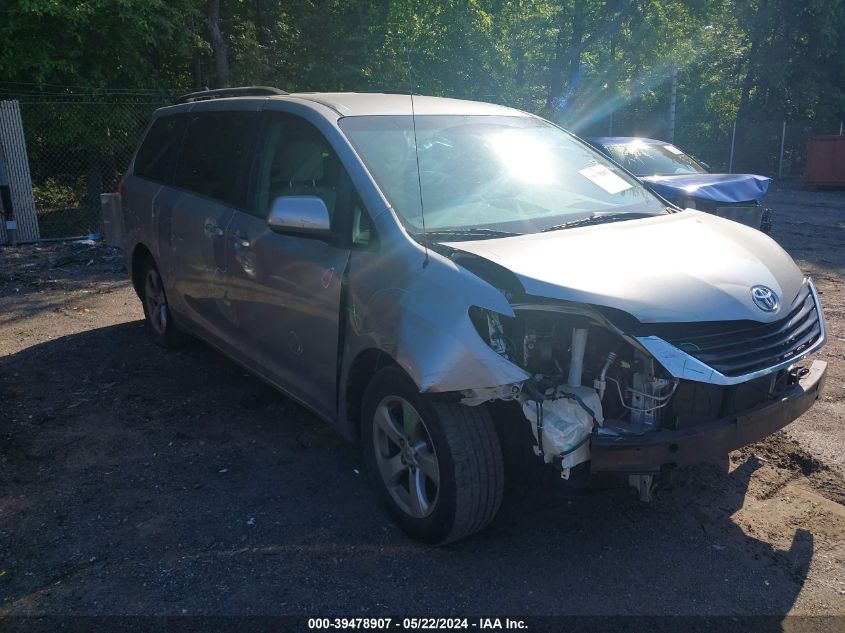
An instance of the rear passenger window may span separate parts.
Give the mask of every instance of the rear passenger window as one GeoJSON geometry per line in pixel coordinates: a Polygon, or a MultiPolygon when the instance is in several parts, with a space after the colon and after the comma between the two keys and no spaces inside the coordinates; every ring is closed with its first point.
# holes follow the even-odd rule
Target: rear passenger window
{"type": "Polygon", "coordinates": [[[176,162],[186,119],[184,116],[174,115],[159,118],[155,121],[146,135],[135,159],[134,174],[153,181],[164,183],[168,181],[176,162]]]}
{"type": "Polygon", "coordinates": [[[208,112],[194,115],[189,122],[174,179],[175,185],[201,195],[207,196],[235,206],[243,206],[245,202],[245,185],[253,153],[253,145],[258,117],[256,113],[227,112],[208,112]]]}

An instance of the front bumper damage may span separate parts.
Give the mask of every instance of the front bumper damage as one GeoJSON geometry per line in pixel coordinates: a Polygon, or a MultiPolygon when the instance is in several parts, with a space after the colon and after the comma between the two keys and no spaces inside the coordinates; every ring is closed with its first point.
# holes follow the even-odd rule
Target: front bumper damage
{"type": "MultiPolygon", "coordinates": [[[[503,298],[505,305],[471,302],[459,340],[479,342],[484,349],[484,363],[496,371],[452,371],[458,363],[449,363],[449,385],[440,380],[443,370],[420,372],[438,380],[421,382],[421,390],[455,394],[464,405],[481,406],[498,401],[512,401],[521,408],[497,407],[502,417],[518,416],[529,423],[523,428],[537,458],[560,469],[563,480],[582,464],[594,472],[619,472],[650,479],[656,473],[726,453],[780,429],[809,408],[818,391],[809,380],[822,381],[825,365],[814,363],[809,374],[794,375],[799,363],[825,345],[826,336],[823,312],[812,279],[803,277],[785,253],[759,243],[755,277],[771,283],[785,301],[777,314],[763,319],[749,294],[737,294],[744,281],[731,278],[732,263],[722,260],[716,268],[717,280],[700,273],[716,265],[710,260],[699,259],[681,283],[669,274],[665,284],[631,284],[615,269],[601,269],[602,294],[582,287],[582,294],[567,289],[567,297],[559,296],[561,288],[584,286],[582,277],[562,278],[535,266],[538,255],[524,256],[517,245],[501,253],[485,250],[508,243],[494,240],[477,244],[469,252],[465,243],[449,254],[459,268],[484,279],[503,298]],[[491,262],[487,255],[502,261],[513,258],[510,269],[491,262]],[[465,336],[473,328],[477,337],[465,336]]],[[[426,348],[413,357],[428,358],[428,341],[437,337],[419,337],[422,327],[414,327],[411,339],[426,348]]],[[[753,232],[741,233],[751,242],[765,240],[753,232]]],[[[423,305],[438,305],[435,297],[427,297],[423,305]]],[[[708,222],[696,214],[693,221],[708,222]]]]}
{"type": "Polygon", "coordinates": [[[649,497],[655,475],[724,455],[781,429],[809,409],[822,391],[827,364],[818,360],[805,367],[798,364],[825,344],[826,336],[823,314],[812,281],[808,279],[783,318],[770,324],[742,323],[651,326],[644,332],[629,322],[630,335],[599,311],[568,304],[514,303],[514,318],[492,315],[474,321],[478,333],[508,362],[516,362],[532,376],[528,380],[492,388],[462,391],[463,403],[474,406],[493,400],[516,400],[533,436],[535,455],[560,469],[562,479],[569,479],[572,468],[584,463],[589,472],[626,474],[645,500],[649,497]]]}
{"type": "Polygon", "coordinates": [[[821,395],[826,377],[827,363],[815,360],[804,375],[799,374],[796,384],[780,394],[777,400],[763,404],[741,414],[678,430],[659,430],[640,436],[615,436],[594,434],[591,439],[591,455],[590,468],[592,472],[609,472],[633,474],[656,474],[672,468],[686,466],[720,456],[761,439],[784,427],[808,410],[821,395]]]}

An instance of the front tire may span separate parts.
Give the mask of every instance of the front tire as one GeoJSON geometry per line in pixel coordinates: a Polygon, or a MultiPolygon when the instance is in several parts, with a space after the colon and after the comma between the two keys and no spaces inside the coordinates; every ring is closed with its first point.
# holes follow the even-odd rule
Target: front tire
{"type": "Polygon", "coordinates": [[[362,443],[368,470],[391,514],[402,529],[415,539],[432,544],[444,544],[461,539],[485,527],[495,516],[501,503],[504,485],[504,471],[502,453],[493,421],[483,406],[470,407],[456,403],[439,401],[420,393],[411,380],[397,367],[389,367],[376,374],[365,392],[362,409],[362,443]]]}
{"type": "Polygon", "coordinates": [[[167,298],[162,277],[152,258],[147,258],[143,264],[141,276],[140,297],[143,307],[148,332],[153,341],[164,348],[171,349],[178,346],[181,341],[180,332],[177,330],[167,298]]]}

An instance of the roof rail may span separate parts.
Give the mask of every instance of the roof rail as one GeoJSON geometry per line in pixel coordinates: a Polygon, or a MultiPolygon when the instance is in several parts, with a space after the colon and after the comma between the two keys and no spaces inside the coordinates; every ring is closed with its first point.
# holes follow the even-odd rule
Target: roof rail
{"type": "Polygon", "coordinates": [[[287,95],[289,93],[274,87],[260,86],[242,87],[224,88],[200,91],[184,94],[176,99],[175,104],[187,103],[229,97],[262,96],[287,95]]]}

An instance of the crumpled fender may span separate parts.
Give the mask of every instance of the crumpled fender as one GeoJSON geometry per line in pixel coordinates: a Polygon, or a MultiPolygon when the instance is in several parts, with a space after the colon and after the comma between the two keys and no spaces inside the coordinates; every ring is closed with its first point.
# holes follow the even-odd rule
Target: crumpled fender
{"type": "MultiPolygon", "coordinates": [[[[424,291],[411,291],[404,298],[404,317],[400,320],[397,360],[415,380],[423,392],[429,391],[436,392],[486,388],[523,381],[528,378],[529,374],[494,351],[478,334],[468,315],[468,295],[475,294],[470,303],[511,317],[514,313],[501,293],[490,287],[502,300],[492,301],[484,293],[460,292],[465,283],[451,283],[439,268],[442,264],[434,264],[432,259],[425,276],[430,272],[432,278],[424,291]]],[[[461,274],[459,278],[475,276],[455,266],[454,272],[461,274]]]]}
{"type": "Polygon", "coordinates": [[[355,253],[350,266],[350,300],[349,313],[351,337],[359,342],[352,347],[374,346],[387,352],[408,374],[422,392],[445,392],[488,388],[527,380],[529,374],[491,349],[478,333],[469,317],[468,308],[476,306],[513,317],[514,312],[504,295],[490,284],[437,252],[428,249],[428,264],[423,266],[425,255],[423,247],[415,244],[420,250],[403,248],[410,256],[375,259],[375,254],[355,253]],[[376,264],[389,260],[393,265],[388,268],[376,264]]]}

